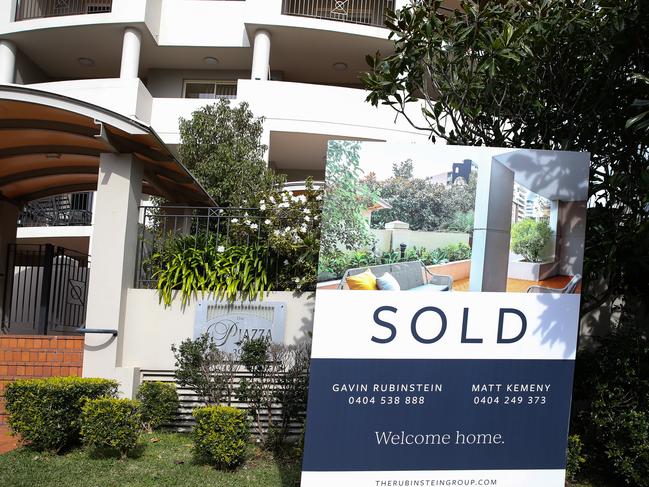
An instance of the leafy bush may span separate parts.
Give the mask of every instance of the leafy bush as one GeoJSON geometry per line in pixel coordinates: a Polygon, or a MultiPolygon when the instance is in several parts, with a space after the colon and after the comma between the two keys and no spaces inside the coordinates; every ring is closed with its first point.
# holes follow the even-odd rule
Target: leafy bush
{"type": "Polygon", "coordinates": [[[112,450],[118,452],[123,458],[137,446],[141,431],[141,423],[140,406],[138,402],[128,399],[100,398],[86,401],[82,409],[81,422],[81,436],[85,445],[91,448],[112,450]]]}
{"type": "Polygon", "coordinates": [[[589,459],[588,468],[600,469],[607,474],[613,473],[627,483],[639,487],[649,487],[649,342],[642,330],[629,328],[601,339],[597,348],[580,352],[577,358],[575,384],[575,406],[572,429],[579,434],[585,445],[585,451],[589,459]]]}
{"type": "Polygon", "coordinates": [[[182,307],[198,294],[211,293],[228,300],[263,298],[264,292],[274,289],[303,292],[315,289],[318,256],[320,240],[320,221],[322,206],[321,192],[314,189],[312,181],[307,179],[304,194],[296,195],[289,191],[272,190],[261,194],[257,209],[219,208],[212,220],[203,219],[191,220],[192,230],[190,235],[167,235],[163,233],[166,227],[155,214],[150,220],[153,239],[151,257],[144,262],[144,267],[157,288],[160,299],[166,306],[170,305],[175,291],[180,291],[182,307]]]}
{"type": "Polygon", "coordinates": [[[319,260],[320,280],[338,279],[342,277],[345,271],[351,268],[365,267],[382,264],[388,264],[420,260],[426,265],[436,265],[461,260],[469,259],[471,255],[471,248],[466,244],[462,242],[430,250],[420,247],[413,247],[407,248],[402,258],[400,251],[384,252],[380,254],[375,254],[370,251],[358,251],[339,254],[331,258],[324,257],[319,260]]]}
{"type": "Polygon", "coordinates": [[[72,446],[78,442],[80,426],[79,420],[84,402],[88,399],[115,396],[118,384],[113,380],[72,377],[57,377],[53,378],[21,380],[8,383],[5,390],[6,409],[9,415],[8,421],[12,431],[18,434],[35,449],[59,451],[72,446]]]}
{"type": "Polygon", "coordinates": [[[195,391],[202,400],[211,405],[217,405],[223,402],[229,405],[234,394],[234,377],[240,367],[234,355],[220,350],[209,334],[205,333],[194,340],[190,339],[184,340],[178,347],[171,345],[176,361],[175,377],[180,387],[188,387],[195,391]]]}
{"type": "Polygon", "coordinates": [[[224,247],[217,244],[215,236],[211,235],[198,238],[191,236],[182,236],[170,239],[163,249],[153,254],[148,264],[154,269],[152,276],[157,283],[156,287],[161,301],[167,306],[171,305],[174,290],[179,290],[182,298],[181,304],[185,306],[191,298],[204,293],[213,293],[222,298],[232,301],[238,298],[254,300],[263,296],[264,291],[269,291],[272,287],[267,274],[268,248],[258,244],[224,247]]]}
{"type": "Polygon", "coordinates": [[[552,231],[549,226],[548,222],[544,220],[538,221],[531,219],[524,219],[517,222],[512,226],[511,233],[511,247],[513,252],[523,256],[526,261],[531,262],[540,262],[543,256],[542,252],[552,236],[552,231]]]}
{"type": "Polygon", "coordinates": [[[164,424],[169,422],[173,417],[179,406],[179,401],[177,392],[174,384],[156,381],[149,381],[141,384],[138,390],[136,398],[140,403],[140,411],[142,420],[145,426],[150,430],[155,429],[164,424]]]}
{"type": "Polygon", "coordinates": [[[579,435],[572,435],[568,437],[566,472],[567,479],[574,482],[582,466],[587,461],[583,454],[583,450],[584,446],[579,435]]]}
{"type": "Polygon", "coordinates": [[[192,414],[196,421],[196,425],[193,430],[194,450],[196,456],[199,460],[207,462],[219,468],[231,469],[243,463],[250,434],[250,430],[248,420],[244,411],[228,406],[208,406],[194,409],[192,414]]]}
{"type": "Polygon", "coordinates": [[[474,228],[474,214],[473,210],[463,212],[459,211],[454,213],[450,221],[442,225],[445,230],[467,233],[471,233],[474,228]]]}

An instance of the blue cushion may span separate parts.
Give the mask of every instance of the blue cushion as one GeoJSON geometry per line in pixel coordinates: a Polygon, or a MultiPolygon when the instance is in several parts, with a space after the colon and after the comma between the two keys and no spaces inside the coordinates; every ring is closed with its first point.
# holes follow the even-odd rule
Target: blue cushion
{"type": "Polygon", "coordinates": [[[414,291],[418,292],[422,291],[425,292],[444,291],[448,291],[449,289],[448,285],[426,284],[419,286],[410,289],[407,291],[414,291]]]}
{"type": "Polygon", "coordinates": [[[401,290],[400,286],[397,280],[391,274],[386,272],[380,277],[376,278],[377,287],[381,290],[393,291],[397,291],[401,290]]]}

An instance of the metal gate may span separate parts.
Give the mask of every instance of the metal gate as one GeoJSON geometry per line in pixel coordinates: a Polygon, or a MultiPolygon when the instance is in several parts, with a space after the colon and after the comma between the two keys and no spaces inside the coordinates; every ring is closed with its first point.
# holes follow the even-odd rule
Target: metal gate
{"type": "Polygon", "coordinates": [[[2,331],[14,334],[65,334],[74,333],[76,328],[83,327],[85,323],[90,256],[68,249],[48,244],[9,244],[5,273],[5,291],[2,302],[2,331]]]}

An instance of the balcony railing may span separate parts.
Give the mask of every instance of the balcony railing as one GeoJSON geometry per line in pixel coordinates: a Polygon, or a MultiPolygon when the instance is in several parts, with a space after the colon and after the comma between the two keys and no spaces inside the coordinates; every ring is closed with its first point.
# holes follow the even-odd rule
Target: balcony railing
{"type": "Polygon", "coordinates": [[[394,9],[394,0],[283,0],[282,13],[286,15],[292,15],[317,18],[359,24],[383,27],[385,19],[385,9],[394,9]]]}
{"type": "Polygon", "coordinates": [[[39,18],[102,13],[109,13],[112,9],[112,0],[19,0],[17,4],[15,20],[18,21],[39,18]]]}
{"type": "Polygon", "coordinates": [[[55,196],[32,201],[25,205],[19,216],[18,227],[56,226],[88,226],[92,224],[92,207],[93,193],[89,192],[83,193],[75,193],[55,196]]]}

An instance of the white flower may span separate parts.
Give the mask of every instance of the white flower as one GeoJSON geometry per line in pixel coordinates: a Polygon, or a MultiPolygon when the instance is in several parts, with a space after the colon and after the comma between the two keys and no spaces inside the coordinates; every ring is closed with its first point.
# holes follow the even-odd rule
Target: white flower
{"type": "Polygon", "coordinates": [[[293,277],[293,281],[296,283],[299,283],[300,282],[300,278],[299,277],[295,277],[294,279],[293,277]]]}
{"type": "Polygon", "coordinates": [[[289,227],[285,227],[284,231],[287,232],[288,232],[292,229],[289,227]]]}
{"type": "Polygon", "coordinates": [[[261,205],[260,203],[260,210],[262,210],[262,211],[266,209],[266,205],[262,203],[261,205]]]}
{"type": "Polygon", "coordinates": [[[306,214],[310,214],[310,210],[307,208],[306,208],[302,211],[306,214]]]}
{"type": "Polygon", "coordinates": [[[317,200],[315,201],[321,201],[322,197],[321,195],[317,195],[315,199],[317,200]]]}
{"type": "Polygon", "coordinates": [[[314,221],[316,221],[320,218],[317,216],[318,215],[314,216],[314,221]]]}
{"type": "Polygon", "coordinates": [[[269,219],[267,219],[263,222],[267,225],[270,225],[271,224],[271,220],[269,219]]]}
{"type": "Polygon", "coordinates": [[[222,253],[220,252],[224,252],[225,248],[225,247],[221,245],[217,247],[217,252],[222,253]]]}
{"type": "Polygon", "coordinates": [[[279,236],[280,235],[280,231],[276,229],[275,231],[274,229],[274,234],[275,236],[279,236]]]}
{"type": "Polygon", "coordinates": [[[289,262],[286,258],[283,263],[285,264],[283,265],[289,265],[289,262]]]}
{"type": "Polygon", "coordinates": [[[291,199],[292,202],[298,202],[300,201],[298,197],[296,197],[292,196],[291,199]]]}
{"type": "Polygon", "coordinates": [[[308,222],[309,220],[310,222],[310,218],[307,214],[304,218],[304,220],[308,222]]]}
{"type": "Polygon", "coordinates": [[[230,221],[233,223],[237,223],[240,221],[236,218],[234,218],[230,221]]]}
{"type": "Polygon", "coordinates": [[[301,233],[305,233],[307,230],[307,226],[304,224],[302,224],[299,230],[300,230],[301,233]]]}
{"type": "Polygon", "coordinates": [[[248,217],[249,216],[247,212],[245,212],[244,215],[246,217],[248,217]]]}
{"type": "Polygon", "coordinates": [[[258,227],[259,226],[255,223],[251,223],[253,224],[250,224],[250,228],[253,230],[257,229],[258,227]]]}
{"type": "Polygon", "coordinates": [[[274,204],[275,202],[275,200],[273,196],[270,196],[269,198],[270,202],[274,204]]]}
{"type": "Polygon", "coordinates": [[[261,201],[259,202],[261,206],[262,205],[265,204],[265,200],[261,199],[263,200],[259,200],[261,201]]]}
{"type": "Polygon", "coordinates": [[[306,202],[306,196],[303,195],[299,195],[297,198],[298,200],[302,202],[306,202]]]}

